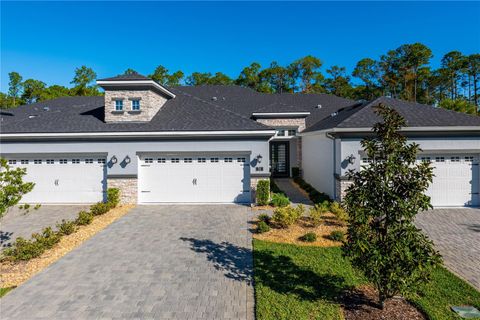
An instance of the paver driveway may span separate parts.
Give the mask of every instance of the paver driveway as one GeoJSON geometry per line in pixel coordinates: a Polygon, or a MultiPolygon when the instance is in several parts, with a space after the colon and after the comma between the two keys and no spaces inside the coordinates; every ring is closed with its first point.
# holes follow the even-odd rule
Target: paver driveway
{"type": "Polygon", "coordinates": [[[416,219],[416,225],[424,231],[434,242],[436,248],[443,256],[445,265],[451,270],[469,282],[478,289],[480,289],[480,209],[462,208],[456,209],[435,209],[418,215],[416,219]]]}
{"type": "Polygon", "coordinates": [[[253,291],[251,283],[252,269],[251,237],[247,224],[250,212],[248,207],[232,205],[200,206],[139,206],[79,247],[21,286],[0,299],[1,315],[2,319],[146,319],[253,319],[253,291]]]}

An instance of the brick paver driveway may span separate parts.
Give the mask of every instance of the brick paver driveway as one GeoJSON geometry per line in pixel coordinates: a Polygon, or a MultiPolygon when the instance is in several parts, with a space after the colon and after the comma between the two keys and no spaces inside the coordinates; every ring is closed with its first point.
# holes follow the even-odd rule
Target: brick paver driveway
{"type": "Polygon", "coordinates": [[[2,319],[146,319],[253,319],[253,291],[251,283],[252,267],[251,236],[248,231],[247,221],[250,213],[249,207],[232,205],[200,206],[139,206],[48,268],[8,294],[0,300],[1,314],[2,319]]]}
{"type": "Polygon", "coordinates": [[[427,233],[434,242],[437,249],[442,254],[445,264],[449,269],[469,282],[480,290],[480,209],[460,208],[462,209],[436,209],[418,215],[416,221],[416,225],[427,233]]]}

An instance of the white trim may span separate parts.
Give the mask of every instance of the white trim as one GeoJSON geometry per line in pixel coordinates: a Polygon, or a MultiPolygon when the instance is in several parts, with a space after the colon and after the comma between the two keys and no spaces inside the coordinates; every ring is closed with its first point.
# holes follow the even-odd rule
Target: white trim
{"type": "Polygon", "coordinates": [[[128,138],[135,137],[185,137],[208,136],[216,137],[229,136],[272,136],[275,134],[275,130],[257,130],[255,131],[183,131],[149,132],[95,132],[73,133],[22,133],[0,134],[0,139],[11,138],[62,138],[103,137],[124,137],[128,138]]]}
{"type": "MultiPolygon", "coordinates": [[[[456,132],[473,131],[480,132],[480,126],[435,126],[429,127],[425,126],[423,127],[405,127],[400,130],[400,132],[452,132],[456,132]]],[[[335,133],[356,133],[373,132],[373,128],[330,128],[332,129],[316,130],[317,131],[303,132],[299,133],[300,136],[305,136],[314,135],[322,132],[335,133]]]]}
{"type": "Polygon", "coordinates": [[[98,80],[100,81],[96,81],[96,84],[102,87],[105,86],[123,86],[127,85],[132,86],[138,86],[151,85],[158,89],[172,98],[175,98],[175,94],[174,94],[156,82],[152,80],[122,80],[118,81],[114,80],[98,80]]]}
{"type": "Polygon", "coordinates": [[[253,118],[254,117],[259,117],[274,118],[278,118],[287,117],[285,118],[292,117],[306,117],[311,114],[309,113],[311,112],[270,112],[272,113],[264,112],[256,112],[252,113],[253,118]]]}

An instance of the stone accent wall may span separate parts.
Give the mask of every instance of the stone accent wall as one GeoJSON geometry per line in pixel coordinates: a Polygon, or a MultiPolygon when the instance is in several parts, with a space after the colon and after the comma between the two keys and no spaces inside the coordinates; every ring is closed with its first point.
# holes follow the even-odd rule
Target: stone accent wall
{"type": "Polygon", "coordinates": [[[270,178],[268,177],[251,177],[250,181],[251,193],[251,201],[252,203],[256,203],[256,188],[259,180],[270,180],[270,178]]]}
{"type": "Polygon", "coordinates": [[[104,98],[105,100],[105,122],[139,121],[150,121],[165,103],[167,99],[159,94],[151,90],[110,90],[106,89],[104,98]],[[132,111],[131,106],[131,99],[140,99],[140,111],[132,111]],[[123,111],[115,111],[115,101],[120,99],[123,100],[123,111]]]}
{"type": "Polygon", "coordinates": [[[273,127],[277,127],[281,128],[286,127],[298,127],[298,132],[300,132],[304,130],[306,125],[305,122],[305,118],[277,118],[273,119],[257,119],[257,122],[273,127]]]}
{"type": "Polygon", "coordinates": [[[138,180],[135,176],[131,178],[107,178],[107,182],[108,188],[116,188],[120,189],[120,204],[137,204],[137,190],[138,180]]]}
{"type": "Polygon", "coordinates": [[[336,198],[335,200],[340,202],[343,201],[344,198],[346,193],[346,190],[353,182],[349,180],[345,180],[336,178],[335,181],[336,194],[336,198]]]}

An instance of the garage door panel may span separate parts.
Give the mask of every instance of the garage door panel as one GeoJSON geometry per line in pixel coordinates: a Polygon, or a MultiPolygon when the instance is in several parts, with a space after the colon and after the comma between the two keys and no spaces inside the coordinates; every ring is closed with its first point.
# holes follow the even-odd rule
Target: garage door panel
{"type": "Polygon", "coordinates": [[[140,156],[139,167],[139,201],[144,203],[167,202],[199,203],[228,202],[250,202],[250,187],[249,168],[245,169],[245,163],[237,161],[237,156],[207,154],[191,155],[187,154],[179,156],[156,155],[152,156],[144,155],[140,156]],[[153,162],[146,166],[149,158],[158,158],[165,159],[165,163],[157,163],[153,162]]]}

